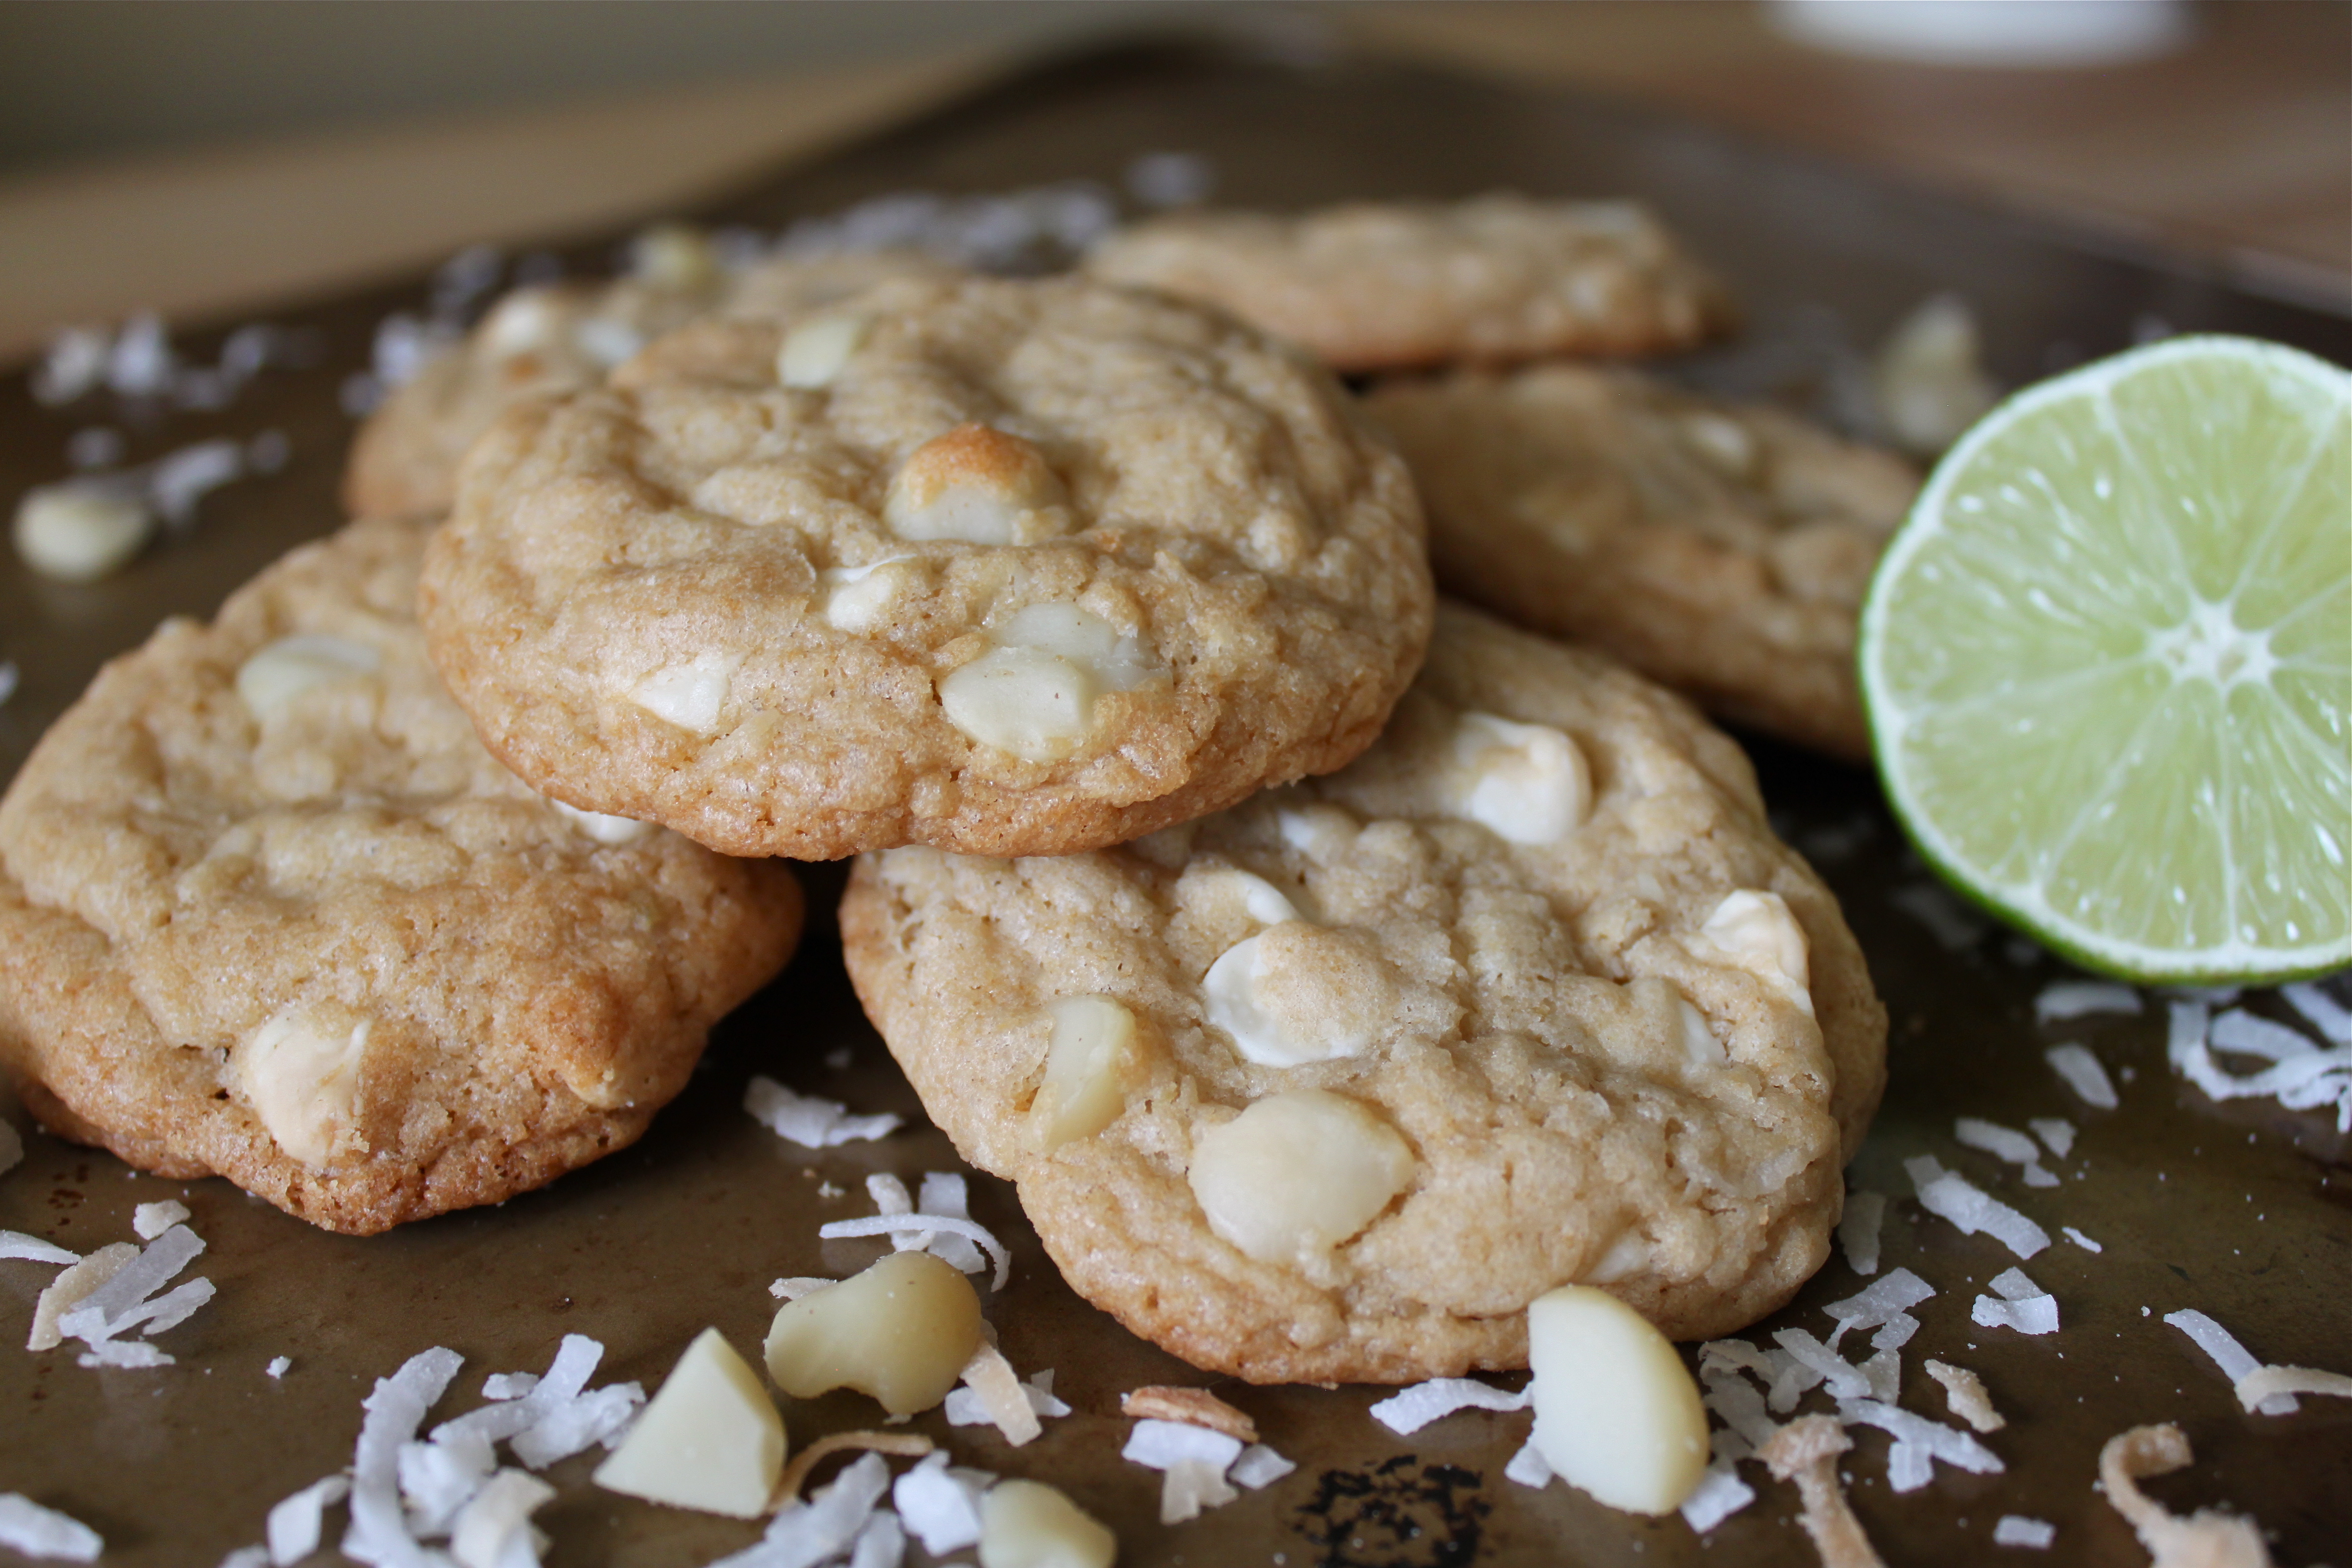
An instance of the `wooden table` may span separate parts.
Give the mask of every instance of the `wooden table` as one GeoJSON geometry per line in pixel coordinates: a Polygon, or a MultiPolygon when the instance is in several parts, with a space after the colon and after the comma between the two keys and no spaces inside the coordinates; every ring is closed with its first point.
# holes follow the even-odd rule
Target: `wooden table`
{"type": "MultiPolygon", "coordinates": [[[[2243,0],[2203,11],[2198,42],[2167,59],[2101,71],[1949,68],[1841,58],[1785,42],[1752,4],[1410,4],[1328,5],[1286,14],[1212,7],[1209,23],[1283,27],[1295,43],[1388,50],[1639,99],[2016,204],[2054,210],[2211,255],[2302,298],[2352,309],[2352,8],[2335,0],[2243,0]]],[[[633,98],[114,161],[0,182],[0,358],[26,353],[60,321],[110,320],[144,307],[175,317],[228,314],[420,268],[476,239],[508,244],[585,232],[692,199],[768,165],[816,153],[950,95],[1006,63],[985,53],[667,91],[633,98]]]]}

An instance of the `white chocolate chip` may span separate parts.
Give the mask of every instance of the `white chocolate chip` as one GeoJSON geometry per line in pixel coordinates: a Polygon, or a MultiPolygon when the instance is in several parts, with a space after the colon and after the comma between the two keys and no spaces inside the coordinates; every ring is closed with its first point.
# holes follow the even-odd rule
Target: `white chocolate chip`
{"type": "Polygon", "coordinates": [[[1052,761],[1067,754],[1087,732],[1099,687],[1087,671],[1055,655],[1028,647],[998,647],[955,669],[939,682],[939,694],[948,721],[969,738],[1028,761],[1052,761]]]}
{"type": "Polygon", "coordinates": [[[1706,1016],[1685,998],[1677,995],[1676,1005],[1685,1061],[1693,1068],[1706,1068],[1724,1065],[1728,1059],[1728,1054],[1723,1043],[1714,1032],[1706,1016]]]}
{"type": "Polygon", "coordinates": [[[1570,737],[1551,727],[1515,722],[1491,714],[1473,711],[1462,713],[1454,738],[1451,806],[1454,813],[1514,844],[1540,845],[1558,842],[1582,821],[1591,805],[1591,776],[1581,751],[1570,737]]]}
{"type": "Polygon", "coordinates": [[[1016,1479],[1000,1481],[982,1497],[978,1556],[982,1568],[1110,1568],[1117,1556],[1118,1543],[1114,1532],[1085,1512],[1058,1489],[1041,1482],[1016,1479]]]}
{"type": "Polygon", "coordinates": [[[608,846],[617,846],[634,842],[651,830],[652,825],[637,819],[583,810],[562,801],[550,799],[556,811],[595,842],[608,846]]]}
{"type": "Polygon", "coordinates": [[[1712,466],[1731,478],[1744,478],[1753,470],[1757,456],[1755,440],[1745,426],[1728,416],[1708,410],[1685,414],[1678,423],[1685,442],[1712,466]]]}
{"type": "Polygon", "coordinates": [[[154,531],[155,516],[136,494],[113,485],[86,481],[70,481],[33,489],[21,499],[15,515],[13,533],[16,549],[27,565],[46,576],[71,583],[95,582],[120,568],[142,548],[154,531]]]}
{"type": "Polygon", "coordinates": [[[564,310],[552,292],[543,289],[528,289],[513,292],[496,305],[479,327],[477,339],[493,358],[507,359],[545,351],[557,342],[563,321],[564,310]]]}
{"type": "Polygon", "coordinates": [[[1202,981],[1205,1020],[1229,1037],[1243,1058],[1262,1066],[1285,1067],[1359,1055],[1377,1038],[1396,1004],[1394,980],[1379,954],[1353,934],[1326,930],[1297,920],[1285,920],[1234,945],[1213,963],[1202,981]]]}
{"type": "Polygon", "coordinates": [[[630,323],[611,316],[591,315],[575,323],[572,331],[575,348],[600,367],[609,370],[634,356],[644,345],[644,334],[630,323]]]}
{"type": "Polygon", "coordinates": [[[894,1415],[910,1415],[944,1401],[982,1340],[982,1313],[977,1295],[962,1272],[927,1251],[895,1252],[855,1277],[786,1302],[774,1316],[763,1350],[768,1371],[778,1386],[795,1398],[810,1398],[845,1386],[874,1396],[894,1415]]]}
{"type": "Polygon", "coordinates": [[[1165,667],[1141,637],[1121,635],[1109,621],[1079,605],[1048,602],[1025,606],[989,634],[999,646],[1028,647],[1055,654],[1088,671],[1106,689],[1127,690],[1165,673],[1165,667]]]}
{"type": "Polygon", "coordinates": [[[1187,867],[1181,876],[1176,896],[1181,906],[1206,912],[1238,903],[1250,920],[1264,927],[1306,918],[1284,891],[1262,877],[1230,865],[1195,863],[1187,867]]]}
{"type": "Polygon", "coordinates": [[[1796,1002],[1810,1015],[1813,1009],[1809,986],[1809,945],[1806,936],[1781,895],[1742,889],[1725,897],[1707,919],[1691,944],[1696,956],[1712,959],[1748,971],[1796,1002]]]}
{"type": "Polygon", "coordinates": [[[787,1441],[782,1418],[751,1367],[715,1329],[706,1329],[693,1341],[635,1421],[619,1447],[594,1470],[592,1479],[600,1487],[656,1502],[741,1518],[754,1518],[768,1510],[782,1469],[787,1441]]]}
{"type": "Polygon", "coordinates": [[[903,584],[905,574],[885,570],[915,558],[906,555],[894,555],[862,566],[827,568],[819,576],[823,616],[834,629],[856,633],[868,631],[887,619],[889,604],[903,584]]]}
{"type": "Polygon", "coordinates": [[[635,276],[659,289],[687,293],[710,286],[720,275],[719,261],[708,236],[699,227],[673,223],[656,225],[640,233],[631,244],[631,269],[635,276]]]}
{"type": "Polygon", "coordinates": [[[1072,1141],[1095,1135],[1118,1117],[1125,1108],[1125,1077],[1133,1055],[1137,1030],[1134,1016],[1127,1006],[1106,995],[1084,995],[1056,998],[1046,1009],[1052,1025],[1045,1077],[1029,1112],[1031,1138],[1035,1146],[1048,1152],[1072,1141]]]}
{"type": "Polygon", "coordinates": [[[1601,1289],[1573,1285],[1552,1290],[1529,1305],[1528,1327],[1530,1400],[1536,1413],[1532,1443],[1553,1472],[1610,1507],[1655,1516],[1673,1512],[1693,1492],[1705,1472],[1709,1455],[1706,1414],[1691,1375],[1667,1339],[1633,1310],[1601,1289]]]}
{"type": "Polygon", "coordinates": [[[1314,1259],[1361,1232],[1412,1179],[1417,1163],[1402,1136],[1372,1110],[1350,1099],[1317,1089],[1270,1095],[1195,1138],[1188,1180],[1213,1233],[1248,1256],[1264,1263],[1290,1264],[1314,1259]]]}
{"type": "Polygon", "coordinates": [[[320,634],[303,634],[278,639],[249,656],[239,668],[235,685],[240,698],[257,719],[268,720],[302,692],[331,682],[371,675],[380,668],[381,658],[373,648],[347,639],[320,634]]]}
{"type": "Polygon", "coordinates": [[[1354,842],[1359,831],[1356,821],[1344,808],[1319,804],[1277,813],[1277,825],[1284,845],[1318,865],[1331,864],[1354,842]]]}
{"type": "Polygon", "coordinates": [[[271,1018],[233,1051],[232,1068],[238,1089],[272,1137],[287,1153],[315,1170],[327,1167],[353,1127],[362,1059],[373,1020],[341,1009],[326,1008],[312,1012],[285,1010],[271,1018]]]}
{"type": "Polygon", "coordinates": [[[631,700],[663,719],[684,729],[706,734],[714,732],[733,677],[743,659],[712,649],[697,656],[690,663],[660,668],[640,679],[627,693],[631,700]]]}
{"type": "Polygon", "coordinates": [[[1582,1272],[1582,1282],[1603,1286],[1622,1279],[1643,1268],[1649,1262],[1651,1251],[1647,1239],[1637,1230],[1628,1230],[1616,1237],[1596,1263],[1582,1272]]]}
{"type": "Polygon", "coordinates": [[[884,523],[899,538],[910,540],[952,540],[989,545],[1030,544],[1067,531],[1064,488],[1037,448],[1026,439],[978,424],[965,424],[924,444],[909,456],[891,480],[883,507],[884,523]]]}
{"type": "Polygon", "coordinates": [[[872,318],[858,312],[833,312],[812,317],[791,329],[779,349],[776,366],[779,382],[787,388],[813,390],[829,387],[862,344],[872,325],[872,318]]]}

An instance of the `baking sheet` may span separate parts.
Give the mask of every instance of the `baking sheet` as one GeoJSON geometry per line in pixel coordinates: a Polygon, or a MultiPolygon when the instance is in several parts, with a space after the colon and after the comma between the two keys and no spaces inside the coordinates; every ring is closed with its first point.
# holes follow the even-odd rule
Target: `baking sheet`
{"type": "MultiPolygon", "coordinates": [[[[1979,1369],[2011,1425],[1988,1440],[2008,1469],[1889,1494],[1884,1435],[1861,1428],[1847,1468],[1859,1516],[1891,1563],[1981,1563],[2004,1513],[2055,1522],[2054,1562],[2137,1564],[2147,1558],[2091,1486],[2098,1444],[2129,1424],[2179,1419],[2198,1450],[2195,1468],[2151,1488],[2176,1508],[2227,1501],[2261,1520],[2284,1562],[2345,1561],[2352,1536],[2352,1406],[2317,1398],[2285,1418],[2241,1415],[2221,1375],[2161,1317],[2185,1306],[2211,1313],[2263,1360],[2352,1368],[2352,1144],[2327,1118],[2250,1100],[2213,1106],[2165,1066],[2160,1009],[2037,1026],[2032,997],[2066,969],[2003,932],[1939,932],[1916,912],[1935,898],[1864,773],[1758,742],[1751,748],[1780,825],[1839,890],[1894,1017],[1888,1100],[1851,1179],[1891,1195],[1883,1267],[1909,1266],[1938,1289],[1906,1355],[1905,1406],[1946,1417],[1919,1363],[1935,1355],[1979,1369]],[[2062,1241],[2024,1267],[2060,1300],[2064,1328],[2046,1339],[1973,1327],[1969,1302],[2013,1258],[1917,1210],[1899,1162],[1924,1152],[2039,1219],[2095,1238],[2097,1255],[2062,1241]],[[2055,1189],[2037,1191],[1950,1135],[1958,1116],[2071,1118],[2083,1132],[2055,1189]],[[2120,1110],[2082,1106],[2041,1058],[2063,1039],[2087,1042],[2120,1078],[2120,1110]]],[[[723,1026],[694,1082],[639,1145],[536,1194],[361,1241],[316,1232],[218,1182],[166,1183],[28,1131],[26,1163],[0,1180],[0,1224],[83,1251],[130,1237],[132,1206],[172,1195],[189,1204],[218,1298],[161,1341],[181,1362],[154,1371],[85,1371],[72,1352],[0,1352],[0,1486],[69,1511],[106,1536],[110,1564],[206,1564],[260,1539],[271,1503],[348,1462],[371,1382],[434,1343],[467,1358],[441,1415],[473,1405],[486,1373],[542,1369],[565,1331],[603,1340],[605,1378],[656,1383],[696,1330],[713,1324],[747,1350],[765,1332],[772,1278],[853,1271],[881,1244],[815,1240],[819,1222],[866,1214],[866,1174],[961,1169],[856,1011],[826,920],[841,869],[813,867],[805,879],[820,916],[792,970],[723,1026]],[[912,1122],[888,1140],[816,1152],[782,1143],[739,1109],[751,1072],[912,1122]]],[[[1179,149],[1210,161],[1221,202],[1284,207],[1358,196],[1456,196],[1506,185],[1542,195],[1646,195],[1730,277],[1749,310],[1746,340],[1679,368],[1691,380],[1836,409],[1850,358],[1930,292],[1958,291],[1985,322],[1991,368],[2012,384],[2166,330],[2247,331],[2352,361],[2352,321],[2237,289],[2215,271],[1937,196],[1688,123],[1567,95],[1391,64],[1200,42],[1125,45],[1041,66],[702,215],[772,230],[889,191],[994,192],[1074,178],[1115,183],[1138,154],[1179,149]]],[[[1467,1412],[1400,1439],[1364,1414],[1383,1390],[1221,1386],[1299,1470],[1188,1525],[1157,1524],[1158,1474],[1119,1461],[1118,1393],[1146,1382],[1211,1382],[1128,1334],[1062,1288],[1003,1183],[974,1177],[973,1215],[1013,1243],[1013,1283],[989,1308],[1016,1368],[1051,1368],[1075,1412],[1022,1450],[930,1413],[915,1423],[970,1466],[1052,1480],[1118,1530],[1126,1564],[1807,1563],[1791,1491],[1745,1470],[1760,1500],[1708,1534],[1611,1512],[1559,1484],[1537,1493],[1502,1479],[1528,1417],[1467,1412]]],[[[0,499],[64,475],[69,435],[98,422],[124,430],[134,463],[214,435],[287,434],[291,463],[211,495],[194,524],[105,584],[70,588],[0,560],[0,654],[23,678],[0,711],[0,773],[8,773],[99,666],[173,613],[200,614],[290,544],[337,526],[332,495],[352,423],[337,401],[383,314],[421,304],[422,281],[274,313],[308,341],[308,368],[268,370],[220,413],[161,412],[99,395],[60,410],[36,405],[20,374],[0,378],[0,499]]],[[[562,1495],[538,1514],[554,1564],[690,1565],[749,1544],[755,1529],[595,1491],[583,1457],[549,1471],[562,1495]]],[[[1829,1327],[1819,1309],[1863,1284],[1835,1258],[1788,1309],[1748,1332],[1829,1327]]],[[[19,1334],[52,1268],[0,1261],[0,1336],[19,1334]]],[[[869,1402],[844,1394],[790,1408],[793,1442],[874,1419],[869,1402]]],[[[604,266],[616,236],[571,249],[572,265],[604,266]]],[[[174,341],[202,357],[220,335],[194,331],[174,341]]]]}

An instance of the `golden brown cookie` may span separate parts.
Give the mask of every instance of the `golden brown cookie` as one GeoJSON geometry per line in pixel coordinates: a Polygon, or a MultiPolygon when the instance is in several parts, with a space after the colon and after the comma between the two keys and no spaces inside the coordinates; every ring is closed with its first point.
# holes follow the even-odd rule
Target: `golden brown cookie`
{"type": "Polygon", "coordinates": [[[446,512],[453,500],[457,466],[465,452],[505,408],[526,397],[592,386],[655,337],[711,312],[788,316],[820,307],[892,276],[955,276],[959,269],[919,253],[902,250],[846,252],[774,259],[729,273],[688,233],[656,230],[670,243],[645,248],[663,261],[613,281],[574,281],[515,289],[498,301],[461,343],[431,358],[370,416],[355,437],[344,479],[344,505],[356,517],[446,512]]]}
{"type": "Polygon", "coordinates": [[[1444,586],[1523,626],[1599,647],[1727,718],[1854,761],[1870,755],[1852,662],[1860,600],[1886,539],[1906,513],[1920,479],[1898,457],[1847,441],[1774,406],[1700,398],[1634,372],[1553,364],[1504,377],[1475,373],[1378,386],[1367,403],[1404,450],[1430,512],[1433,561],[1444,586]]]}
{"type": "Polygon", "coordinates": [[[457,513],[432,543],[419,605],[435,661],[493,752],[533,784],[584,808],[662,822],[729,853],[822,858],[914,841],[975,853],[1059,853],[1097,847],[1228,805],[1260,787],[1340,766],[1370,743],[1423,656],[1432,602],[1418,504],[1402,463],[1324,371],[1253,331],[1182,302],[1084,280],[895,282],[798,322],[707,321],[652,346],[600,390],[517,408],[467,459],[457,513]]]}
{"type": "Polygon", "coordinates": [[[1721,286],[1690,258],[1646,206],[1624,201],[1540,201],[1500,193],[1453,204],[1360,203],[1291,216],[1193,210],[1161,216],[1116,232],[1092,248],[1083,264],[1096,277],[1211,302],[1309,349],[1342,373],[1462,363],[1496,363],[1554,354],[1643,355],[1690,347],[1727,325],[1730,310],[1721,286]]]}
{"type": "Polygon", "coordinates": [[[1402,1381],[1526,1364],[1525,1307],[1562,1283],[1601,1284],[1678,1339],[1726,1334],[1781,1305],[1824,1258],[1842,1200],[1842,1165],[1858,1146],[1883,1086],[1885,1015],[1832,894],[1770,829],[1739,749],[1678,699],[1611,662],[1442,604],[1428,666],[1378,744],[1349,768],[1106,853],[1003,861],[905,847],[860,858],[841,911],[846,960],[863,1002],[935,1119],[973,1163],[1016,1182],[1025,1212],[1076,1289],[1196,1365],[1261,1381],[1402,1381]]]}
{"type": "Polygon", "coordinates": [[[522,1192],[631,1142],[684,1083],[712,1024],[782,966],[801,926],[800,893],[785,868],[729,861],[658,827],[587,817],[536,795],[488,755],[427,664],[412,607],[425,525],[373,521],[292,552],[228,599],[212,626],[175,619],[106,669],[41,741],[0,803],[0,1060],[20,1079],[26,1103],[52,1130],[169,1177],[218,1174],[328,1229],[360,1233],[522,1192]]]}

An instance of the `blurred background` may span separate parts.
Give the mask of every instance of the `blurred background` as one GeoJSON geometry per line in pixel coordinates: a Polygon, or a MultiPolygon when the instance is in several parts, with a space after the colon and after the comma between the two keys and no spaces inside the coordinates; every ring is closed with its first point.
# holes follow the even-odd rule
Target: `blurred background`
{"type": "Polygon", "coordinates": [[[1631,97],[1981,195],[2207,254],[2301,300],[2352,309],[2352,5],[2341,0],[2016,0],[1972,5],[1871,0],[1264,5],[1169,0],[801,0],[795,3],[331,0],[90,0],[72,5],[0,0],[0,356],[20,355],[59,321],[116,318],[138,307],[213,314],[412,269],[467,243],[556,237],[662,209],[916,112],[1022,58],[1144,28],[1211,28],[1286,52],[1377,50],[1631,97]]]}

